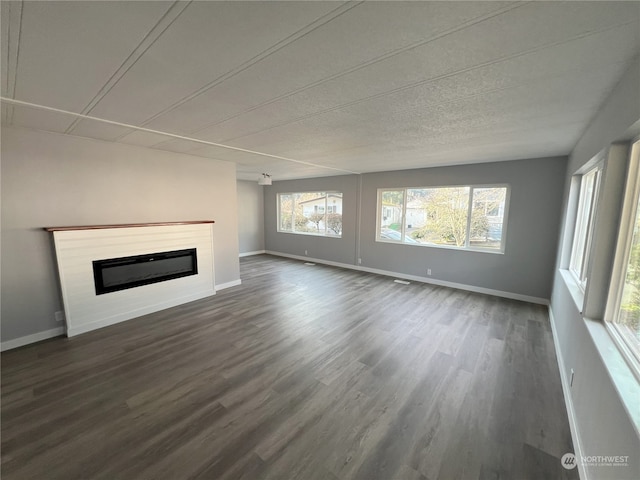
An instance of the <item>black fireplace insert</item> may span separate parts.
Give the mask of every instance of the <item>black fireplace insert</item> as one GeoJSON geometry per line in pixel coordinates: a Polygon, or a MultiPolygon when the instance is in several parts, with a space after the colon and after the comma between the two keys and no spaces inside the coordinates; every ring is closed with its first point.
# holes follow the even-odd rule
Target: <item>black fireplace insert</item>
{"type": "Polygon", "coordinates": [[[164,252],[92,261],[96,294],[98,295],[160,282],[197,274],[197,263],[196,248],[164,252]]]}

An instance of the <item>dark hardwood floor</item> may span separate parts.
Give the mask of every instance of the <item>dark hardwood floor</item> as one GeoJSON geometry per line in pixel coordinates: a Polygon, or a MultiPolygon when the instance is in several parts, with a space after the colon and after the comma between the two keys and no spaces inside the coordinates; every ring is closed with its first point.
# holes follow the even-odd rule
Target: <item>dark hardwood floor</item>
{"type": "Polygon", "coordinates": [[[577,479],[577,472],[562,469],[559,457],[573,451],[546,307],[424,284],[399,285],[390,278],[262,255],[241,260],[243,285],[219,292],[216,296],[69,339],[56,339],[2,354],[2,479],[349,479],[378,480],[461,479],[577,479]]]}

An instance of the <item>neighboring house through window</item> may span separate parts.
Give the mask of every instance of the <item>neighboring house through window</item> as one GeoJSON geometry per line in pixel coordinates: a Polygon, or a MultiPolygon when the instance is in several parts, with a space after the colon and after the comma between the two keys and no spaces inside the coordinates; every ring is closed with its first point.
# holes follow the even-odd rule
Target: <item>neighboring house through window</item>
{"type": "Polygon", "coordinates": [[[278,194],[278,232],[337,237],[341,237],[342,229],[342,192],[298,192],[296,193],[284,193],[278,194]]]}
{"type": "Polygon", "coordinates": [[[509,187],[505,185],[490,185],[488,186],[466,186],[382,189],[378,190],[378,206],[377,241],[484,251],[504,252],[504,234],[509,192],[509,187]]]}

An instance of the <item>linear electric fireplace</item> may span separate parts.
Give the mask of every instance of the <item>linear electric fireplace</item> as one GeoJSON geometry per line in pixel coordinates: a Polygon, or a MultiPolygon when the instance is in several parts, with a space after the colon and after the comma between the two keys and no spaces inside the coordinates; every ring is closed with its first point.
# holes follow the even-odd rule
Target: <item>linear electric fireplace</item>
{"type": "Polygon", "coordinates": [[[69,337],[211,296],[216,293],[213,242],[213,219],[177,222],[45,227],[53,235],[66,323],[66,332],[69,337]]]}
{"type": "Polygon", "coordinates": [[[93,261],[93,269],[96,295],[99,295],[188,276],[197,274],[197,263],[196,248],[171,251],[93,261]]]}

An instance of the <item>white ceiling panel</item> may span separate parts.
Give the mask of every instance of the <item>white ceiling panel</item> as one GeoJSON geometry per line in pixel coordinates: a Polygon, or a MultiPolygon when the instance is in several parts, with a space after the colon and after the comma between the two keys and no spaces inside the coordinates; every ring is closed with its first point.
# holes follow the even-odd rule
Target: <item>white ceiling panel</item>
{"type": "MultiPolygon", "coordinates": [[[[595,70],[574,75],[546,78],[530,84],[450,101],[431,104],[432,96],[422,95],[414,90],[399,92],[393,95],[378,98],[374,101],[359,104],[275,128],[231,142],[237,146],[294,158],[312,158],[319,153],[354,142],[358,143],[425,144],[433,141],[433,136],[445,136],[462,131],[474,131],[498,123],[507,122],[512,124],[522,117],[522,134],[531,128],[545,125],[550,114],[568,112],[601,103],[609,88],[610,71],[595,70]]],[[[554,126],[554,132],[562,127],[554,126]]]]}
{"type": "Polygon", "coordinates": [[[72,135],[82,136],[109,141],[113,141],[120,137],[129,134],[135,130],[121,126],[90,119],[83,119],[79,121],[76,119],[76,124],[71,131],[72,135]]]}
{"type": "Polygon", "coordinates": [[[333,175],[348,171],[363,172],[568,154],[610,91],[640,53],[640,1],[631,2],[213,2],[92,2],[2,2],[2,94],[6,97],[156,130],[156,133],[3,102],[1,122],[236,162],[239,178],[255,179],[265,171],[278,179],[333,175]],[[258,153],[236,151],[205,144],[202,140],[231,145],[258,153]],[[295,160],[273,159],[262,152],[295,160]]]}
{"type": "Polygon", "coordinates": [[[289,162],[281,161],[267,161],[262,166],[260,171],[256,172],[256,167],[248,167],[238,163],[236,169],[238,179],[257,181],[262,172],[269,173],[274,181],[298,178],[305,178],[340,175],[340,171],[329,170],[325,168],[293,164],[289,162]]]}
{"type": "Polygon", "coordinates": [[[0,44],[2,47],[0,50],[0,91],[2,96],[7,97],[12,97],[13,95],[8,93],[8,66],[9,48],[10,42],[9,37],[10,33],[9,26],[10,9],[12,4],[11,2],[0,2],[0,44]]]}
{"type": "MultiPolygon", "coordinates": [[[[238,169],[255,173],[268,173],[281,179],[286,172],[288,178],[292,178],[291,175],[296,175],[305,170],[315,172],[319,175],[336,175],[353,173],[354,172],[344,170],[338,165],[326,167],[324,163],[316,165],[310,162],[301,162],[289,161],[252,153],[240,151],[214,146],[206,146],[202,148],[189,151],[189,154],[215,159],[233,162],[238,165],[238,169]],[[277,165],[278,171],[273,170],[277,165]]],[[[308,172],[306,176],[312,176],[308,172]]]]}
{"type": "Polygon", "coordinates": [[[30,128],[55,132],[64,133],[66,129],[75,118],[69,115],[50,111],[45,111],[35,108],[17,105],[8,105],[7,111],[10,115],[6,120],[3,115],[2,120],[3,124],[30,128]]]}
{"type": "MultiPolygon", "coordinates": [[[[266,162],[277,160],[275,159],[257,154],[229,149],[221,147],[206,145],[192,151],[189,153],[201,156],[233,162],[247,166],[258,166],[262,165],[266,162]]],[[[290,164],[290,162],[282,162],[290,164]]]]}
{"type": "Polygon", "coordinates": [[[505,7],[508,3],[465,2],[456,6],[445,2],[370,2],[360,4],[271,55],[267,61],[259,62],[225,82],[150,123],[151,128],[177,130],[188,133],[264,102],[373,61],[419,42],[424,42],[472,19],[487,16],[505,7]]]}
{"type": "Polygon", "coordinates": [[[339,3],[318,2],[192,2],[167,30],[92,111],[92,115],[96,115],[130,124],[142,125],[144,121],[210,83],[218,81],[246,62],[257,61],[256,57],[273,45],[277,44],[340,5],[339,3]]]}
{"type": "Polygon", "coordinates": [[[22,10],[23,3],[19,2],[5,2],[0,2],[0,6],[1,52],[0,79],[2,96],[13,98],[14,94],[15,80],[15,76],[17,64],[20,29],[22,10]]]}
{"type": "Polygon", "coordinates": [[[153,148],[156,148],[168,151],[180,153],[187,153],[200,148],[202,144],[195,141],[186,140],[180,139],[173,139],[153,148]]]}
{"type": "Polygon", "coordinates": [[[120,142],[128,144],[149,147],[159,143],[170,139],[171,137],[164,135],[143,131],[138,130],[123,136],[120,138],[120,142]]]}
{"type": "MultiPolygon", "coordinates": [[[[552,3],[538,6],[524,5],[417,47],[399,53],[354,72],[353,78],[345,79],[351,86],[352,97],[341,95],[342,102],[347,102],[367,96],[380,94],[415,83],[462,71],[560,42],[615,25],[629,22],[629,14],[633,11],[634,5],[609,6],[597,3],[581,9],[576,6],[552,3]],[[519,33],[509,41],[504,41],[514,29],[519,33]]],[[[233,82],[225,83],[151,123],[154,128],[198,132],[198,125],[209,125],[222,115],[232,115],[291,92],[340,72],[350,71],[349,66],[360,65],[373,57],[371,51],[365,48],[383,41],[390,43],[402,30],[380,26],[372,28],[360,21],[359,12],[362,5],[276,54],[267,62],[259,64],[235,77],[233,82]],[[343,45],[362,45],[363,52],[349,48],[337,55],[343,45]]],[[[385,21],[386,8],[406,13],[405,23],[414,18],[420,18],[415,11],[395,8],[390,4],[373,2],[365,7],[379,14],[381,22],[385,21]]],[[[322,96],[312,94],[314,103],[310,106],[317,110],[329,105],[322,96]]],[[[422,31],[425,36],[430,29],[426,25],[422,31]]],[[[333,91],[342,91],[339,86],[333,91]]]]}
{"type": "MultiPolygon", "coordinates": [[[[595,108],[568,113],[564,112],[549,116],[545,127],[529,128],[526,136],[513,134],[521,130],[527,120],[521,119],[514,126],[513,122],[505,121],[480,130],[460,130],[456,132],[450,132],[446,135],[432,133],[427,146],[418,142],[412,144],[406,141],[390,143],[383,141],[376,144],[371,143],[358,145],[332,152],[324,157],[311,158],[311,161],[330,166],[338,165],[355,170],[368,168],[375,158],[389,158],[418,167],[426,158],[439,164],[454,159],[456,163],[472,162],[476,157],[466,158],[462,156],[452,157],[458,148],[478,146],[482,147],[498,141],[503,145],[510,143],[521,145],[526,144],[531,148],[535,143],[530,134],[540,139],[543,135],[546,139],[544,143],[561,147],[561,150],[556,150],[553,154],[560,154],[575,143],[582,116],[595,113],[595,108]],[[562,124],[565,131],[561,134],[557,134],[558,121],[562,124]]],[[[523,158],[531,155],[515,155],[511,152],[512,158],[523,158]]],[[[495,159],[502,160],[506,158],[495,159]]]]}
{"type": "MultiPolygon", "coordinates": [[[[640,47],[637,25],[630,24],[617,29],[611,29],[562,44],[556,47],[543,49],[530,53],[437,79],[408,90],[407,104],[414,104],[413,98],[428,99],[430,103],[447,102],[463,96],[476,95],[502,88],[508,88],[523,84],[531,84],[543,78],[559,76],[572,72],[579,76],[594,70],[607,69],[612,76],[617,77],[640,47]]],[[[377,94],[386,85],[385,91],[393,91],[392,83],[385,83],[386,76],[393,82],[393,76],[382,72],[369,72],[367,68],[358,71],[272,103],[198,132],[198,137],[218,142],[226,142],[276,126],[294,122],[310,115],[314,115],[355,102],[364,101],[377,94]],[[376,78],[376,82],[371,82],[369,78],[376,78]]],[[[393,94],[395,103],[399,101],[393,94]]]]}
{"type": "MultiPolygon", "coordinates": [[[[368,172],[461,164],[522,159],[532,157],[523,153],[535,147],[541,152],[539,158],[565,155],[566,143],[564,138],[550,138],[547,131],[541,132],[535,130],[530,132],[529,137],[525,138],[515,138],[509,134],[504,135],[494,134],[483,138],[482,141],[462,142],[458,144],[419,150],[406,151],[386,145],[373,153],[362,154],[358,157],[356,151],[343,161],[339,162],[344,166],[347,162],[353,169],[359,165],[366,165],[368,172]],[[513,151],[521,151],[523,155],[514,155],[513,151]]],[[[577,123],[574,130],[576,138],[582,129],[577,123]]]]}
{"type": "Polygon", "coordinates": [[[98,92],[170,6],[171,2],[110,2],[26,1],[23,7],[15,95],[17,99],[79,113],[98,92]]]}

